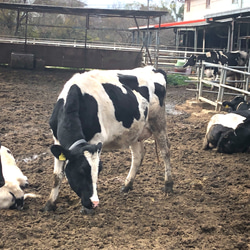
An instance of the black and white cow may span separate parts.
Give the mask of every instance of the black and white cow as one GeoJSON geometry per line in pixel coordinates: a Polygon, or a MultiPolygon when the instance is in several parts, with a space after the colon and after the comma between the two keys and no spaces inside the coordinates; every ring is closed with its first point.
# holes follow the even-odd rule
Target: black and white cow
{"type": "MultiPolygon", "coordinates": [[[[248,53],[244,51],[233,51],[229,52],[217,51],[211,51],[204,54],[194,55],[194,54],[189,57],[187,61],[183,67],[192,66],[196,65],[197,62],[201,62],[204,61],[210,63],[225,65],[226,64],[230,67],[239,66],[243,66],[247,64],[248,62],[248,53]]],[[[220,70],[216,67],[206,67],[205,72],[205,73],[207,77],[212,77],[212,75],[215,80],[219,73],[220,75],[220,70]]],[[[227,72],[227,76],[232,78],[232,80],[238,79],[239,81],[239,76],[233,72],[227,72]]]]}
{"type": "Polygon", "coordinates": [[[220,54],[219,61],[220,61],[222,65],[227,64],[229,66],[243,66],[247,64],[248,62],[248,53],[244,51],[236,51],[226,52],[224,53],[220,51],[219,54],[220,54]]]}
{"type": "Polygon", "coordinates": [[[101,166],[100,158],[101,150],[113,150],[130,147],[132,155],[132,161],[130,170],[124,184],[122,191],[127,192],[133,188],[133,183],[137,172],[142,162],[144,155],[144,149],[143,140],[148,138],[153,134],[156,141],[160,148],[165,167],[165,192],[171,192],[173,184],[170,165],[170,147],[166,131],[165,103],[166,91],[166,75],[164,71],[155,69],[151,67],[145,67],[131,70],[95,70],[81,74],[74,75],[65,85],[59,96],[50,120],[50,125],[53,132],[55,145],[50,148],[55,157],[54,164],[54,185],[48,200],[44,208],[46,210],[54,210],[56,200],[58,196],[60,186],[65,172],[66,176],[71,187],[80,198],[84,211],[91,212],[94,208],[98,206],[99,201],[97,193],[97,181],[101,166]]]}
{"type": "Polygon", "coordinates": [[[213,148],[217,148],[218,152],[231,154],[232,153],[241,152],[245,152],[249,148],[250,144],[250,110],[237,110],[239,111],[234,111],[230,113],[224,114],[217,114],[212,116],[208,124],[206,133],[203,144],[203,148],[204,150],[213,148]]]}
{"type": "Polygon", "coordinates": [[[19,210],[23,208],[24,200],[29,197],[38,197],[35,195],[30,193],[25,195],[22,187],[28,186],[28,180],[27,178],[18,167],[14,158],[10,150],[0,144],[0,209],[6,209],[10,208],[12,209],[17,208],[19,210]]]}
{"type": "MultiPolygon", "coordinates": [[[[230,67],[240,66],[244,66],[248,64],[248,62],[249,56],[247,52],[243,51],[230,51],[232,52],[228,52],[221,54],[224,56],[220,57],[220,61],[222,65],[226,64],[230,67]]],[[[229,83],[230,79],[232,81],[238,81],[241,79],[242,75],[243,74],[236,73],[231,71],[227,71],[227,79],[229,83]]],[[[242,87],[242,83],[236,82],[234,86],[239,88],[242,87]]]]}
{"type": "Polygon", "coordinates": [[[235,111],[238,110],[245,110],[250,109],[250,103],[246,101],[245,102],[244,96],[238,96],[234,97],[231,101],[224,101],[222,104],[223,107],[229,112],[235,111]]]}
{"type": "MultiPolygon", "coordinates": [[[[183,67],[185,68],[188,66],[195,66],[197,62],[201,62],[204,61],[209,63],[218,64],[221,58],[223,57],[222,52],[220,54],[220,51],[209,51],[209,52],[202,54],[196,55],[192,54],[188,59],[186,63],[185,63],[183,67]]],[[[215,79],[218,73],[218,68],[208,67],[206,67],[205,72],[205,73],[207,77],[212,77],[213,75],[214,79],[215,79]]]]}

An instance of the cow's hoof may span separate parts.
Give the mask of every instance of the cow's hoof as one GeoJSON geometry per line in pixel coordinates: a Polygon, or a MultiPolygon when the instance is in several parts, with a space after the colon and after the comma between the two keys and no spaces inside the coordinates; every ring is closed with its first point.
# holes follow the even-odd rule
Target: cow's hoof
{"type": "Polygon", "coordinates": [[[56,205],[51,203],[51,202],[48,201],[42,209],[39,210],[43,212],[50,211],[55,211],[56,209],[56,205]]]}
{"type": "Polygon", "coordinates": [[[121,192],[123,193],[127,193],[131,190],[133,190],[133,185],[132,184],[128,184],[128,185],[125,186],[125,185],[121,187],[121,192]]]}
{"type": "Polygon", "coordinates": [[[167,181],[169,182],[165,182],[164,192],[168,194],[173,193],[173,181],[167,181]]]}
{"type": "Polygon", "coordinates": [[[80,211],[82,214],[89,215],[94,215],[95,214],[95,210],[94,209],[90,209],[83,207],[82,208],[80,211]]]}

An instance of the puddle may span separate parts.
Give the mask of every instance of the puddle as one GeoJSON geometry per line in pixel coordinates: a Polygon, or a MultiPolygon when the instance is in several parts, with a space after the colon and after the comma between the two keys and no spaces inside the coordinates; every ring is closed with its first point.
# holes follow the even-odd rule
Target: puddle
{"type": "Polygon", "coordinates": [[[43,153],[38,155],[36,154],[30,157],[25,158],[17,160],[17,162],[24,161],[26,163],[33,161],[42,156],[48,154],[45,152],[43,153]]]}
{"type": "Polygon", "coordinates": [[[166,103],[165,108],[167,114],[175,115],[179,115],[183,114],[183,112],[175,109],[175,105],[173,104],[167,104],[166,103]]]}

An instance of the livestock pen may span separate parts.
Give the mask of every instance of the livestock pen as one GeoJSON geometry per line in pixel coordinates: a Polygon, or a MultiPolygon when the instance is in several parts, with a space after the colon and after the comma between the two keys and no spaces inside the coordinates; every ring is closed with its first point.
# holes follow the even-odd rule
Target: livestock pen
{"type": "Polygon", "coordinates": [[[199,100],[210,104],[214,106],[215,106],[215,110],[219,110],[222,104],[223,100],[225,94],[232,95],[237,95],[242,94],[246,96],[244,97],[250,96],[249,85],[250,70],[250,66],[246,67],[231,67],[214,64],[206,62],[202,62],[201,68],[198,77],[197,81],[194,80],[193,82],[197,82],[197,89],[195,90],[197,93],[197,100],[199,100]],[[205,79],[205,67],[216,67],[220,69],[221,70],[221,74],[220,79],[216,81],[212,80],[205,79]],[[227,83],[227,73],[229,72],[241,75],[242,80],[231,81],[227,83]],[[204,97],[204,92],[208,93],[212,93],[217,95],[216,100],[212,100],[207,98],[208,97],[204,97]],[[213,91],[205,90],[203,89],[204,85],[206,85],[218,88],[218,91],[213,91]],[[231,84],[228,83],[241,83],[242,88],[236,86],[234,87],[229,85],[231,84]],[[243,71],[235,68],[243,68],[247,69],[247,71],[243,71]],[[231,90],[231,92],[226,94],[225,89],[230,90],[231,90]]]}
{"type": "Polygon", "coordinates": [[[29,185],[25,191],[40,194],[41,198],[26,200],[22,211],[12,210],[0,210],[0,222],[2,226],[0,232],[0,248],[7,249],[118,249],[216,249],[248,249],[250,244],[249,233],[249,152],[226,155],[211,151],[201,150],[206,125],[212,114],[200,111],[197,107],[187,108],[185,102],[195,96],[194,92],[186,90],[186,86],[168,86],[166,101],[168,105],[174,105],[177,112],[167,111],[167,121],[168,133],[171,144],[171,158],[174,181],[174,193],[166,196],[161,189],[163,180],[162,167],[158,165],[154,147],[154,142],[151,138],[145,142],[146,152],[143,163],[137,176],[134,189],[124,196],[120,192],[120,188],[127,174],[131,162],[129,150],[117,150],[111,153],[102,153],[103,170],[100,174],[98,185],[101,203],[93,216],[80,214],[79,199],[70,188],[66,180],[62,185],[63,192],[59,195],[57,211],[41,212],[51,189],[51,178],[53,171],[53,159],[50,149],[53,141],[48,122],[59,92],[66,81],[72,76],[73,72],[52,70],[37,71],[33,70],[14,70],[0,66],[0,135],[2,144],[10,148],[21,170],[29,178],[29,185]]]}

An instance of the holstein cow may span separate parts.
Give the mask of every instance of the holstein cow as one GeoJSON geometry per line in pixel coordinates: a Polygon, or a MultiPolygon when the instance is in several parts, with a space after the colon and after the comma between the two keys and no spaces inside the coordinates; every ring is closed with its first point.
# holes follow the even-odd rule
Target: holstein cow
{"type": "Polygon", "coordinates": [[[133,188],[133,183],[137,172],[142,162],[144,155],[144,149],[143,140],[148,138],[153,134],[156,141],[160,148],[165,166],[165,192],[171,192],[173,184],[170,165],[170,155],[168,138],[166,132],[165,102],[166,92],[166,75],[164,71],[155,69],[151,67],[145,67],[131,70],[106,70],[108,71],[95,70],[81,74],[74,75],[65,85],[59,96],[50,120],[50,125],[53,132],[55,145],[50,148],[55,157],[54,164],[54,185],[44,209],[49,210],[55,209],[55,203],[58,196],[60,186],[65,172],[66,176],[71,187],[81,199],[81,203],[85,212],[92,212],[99,202],[97,191],[97,181],[101,166],[100,158],[101,150],[113,150],[130,147],[132,155],[132,160],[131,167],[122,189],[123,192],[127,192],[133,188]]]}
{"type": "MultiPolygon", "coordinates": [[[[220,64],[225,65],[226,63],[229,67],[238,66],[243,66],[247,64],[248,60],[248,53],[244,51],[233,51],[229,52],[217,51],[211,51],[204,54],[195,55],[191,55],[188,59],[186,63],[183,67],[192,66],[196,65],[197,62],[201,62],[203,61],[216,64],[220,64]]],[[[212,77],[213,75],[214,80],[220,73],[221,69],[220,71],[217,67],[206,67],[205,73],[207,77],[212,77]]],[[[236,74],[232,72],[228,72],[227,75],[235,77],[236,74]]]]}
{"type": "Polygon", "coordinates": [[[208,124],[206,133],[203,144],[203,148],[204,150],[213,148],[217,148],[218,152],[231,154],[232,153],[241,152],[245,152],[249,148],[250,144],[250,110],[240,110],[225,114],[217,114],[212,116],[208,124]]]}
{"type": "MultiPolygon", "coordinates": [[[[210,63],[218,64],[221,57],[223,57],[222,53],[215,51],[210,51],[204,54],[194,55],[194,54],[189,57],[187,61],[184,65],[183,67],[185,68],[188,66],[195,66],[197,62],[201,62],[204,61],[210,63]]],[[[218,73],[218,68],[210,67],[206,67],[205,72],[205,73],[207,77],[212,77],[213,75],[214,79],[215,79],[218,73]]]]}
{"type": "MultiPolygon", "coordinates": [[[[228,52],[224,53],[220,52],[220,58],[219,60],[222,65],[226,64],[230,67],[240,66],[244,66],[247,65],[249,57],[247,52],[243,51],[230,51],[232,52],[228,52]]],[[[239,80],[241,79],[241,75],[238,73],[233,72],[231,71],[227,71],[227,80],[239,80]]],[[[235,87],[242,87],[240,86],[243,84],[235,82],[235,87]]]]}
{"type": "Polygon", "coordinates": [[[0,209],[6,209],[10,208],[12,209],[16,208],[20,210],[23,208],[24,200],[29,197],[38,197],[33,194],[25,194],[21,187],[25,187],[28,183],[28,179],[17,166],[14,158],[10,150],[0,144],[0,209]]]}
{"type": "Polygon", "coordinates": [[[245,110],[250,109],[250,103],[244,100],[244,96],[238,96],[234,97],[231,101],[225,101],[222,103],[222,107],[223,107],[229,112],[235,111],[238,110],[245,110]]]}

